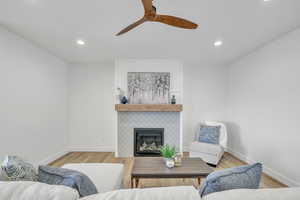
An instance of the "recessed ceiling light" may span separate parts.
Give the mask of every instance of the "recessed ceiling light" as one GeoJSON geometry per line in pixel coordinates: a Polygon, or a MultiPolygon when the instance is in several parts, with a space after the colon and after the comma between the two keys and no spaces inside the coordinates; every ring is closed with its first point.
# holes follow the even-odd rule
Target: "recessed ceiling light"
{"type": "Polygon", "coordinates": [[[265,2],[270,2],[272,0],[262,0],[265,2]]]}
{"type": "Polygon", "coordinates": [[[216,40],[214,43],[215,48],[216,47],[219,47],[223,45],[223,42],[220,40],[216,40]]]}
{"type": "Polygon", "coordinates": [[[86,44],[87,43],[83,40],[80,39],[76,41],[77,44],[82,46],[86,44]]]}

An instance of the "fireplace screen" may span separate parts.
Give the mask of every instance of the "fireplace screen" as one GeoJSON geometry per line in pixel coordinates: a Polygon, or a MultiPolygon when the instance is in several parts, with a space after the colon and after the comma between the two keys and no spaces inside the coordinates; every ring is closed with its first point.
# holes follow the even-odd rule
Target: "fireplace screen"
{"type": "Polygon", "coordinates": [[[160,156],[160,152],[159,150],[164,144],[164,129],[160,128],[135,128],[134,131],[134,155],[139,157],[144,156],[160,156]]]}

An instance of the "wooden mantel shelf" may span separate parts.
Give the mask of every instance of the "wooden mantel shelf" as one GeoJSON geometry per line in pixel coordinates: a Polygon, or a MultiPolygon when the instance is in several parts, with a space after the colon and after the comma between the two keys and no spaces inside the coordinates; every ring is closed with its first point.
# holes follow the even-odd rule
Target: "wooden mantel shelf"
{"type": "Polygon", "coordinates": [[[181,112],[183,109],[183,105],[181,104],[174,104],[176,105],[170,104],[116,104],[115,106],[115,110],[119,112],[181,112]]]}

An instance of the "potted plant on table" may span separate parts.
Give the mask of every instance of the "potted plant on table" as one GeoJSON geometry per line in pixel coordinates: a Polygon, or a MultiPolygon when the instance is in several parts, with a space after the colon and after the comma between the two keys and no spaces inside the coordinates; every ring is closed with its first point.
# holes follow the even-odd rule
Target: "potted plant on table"
{"type": "Polygon", "coordinates": [[[175,162],[173,158],[176,154],[176,150],[175,147],[171,147],[171,146],[167,144],[167,145],[162,146],[160,149],[161,154],[165,161],[167,167],[169,168],[173,168],[175,166],[175,162]]]}

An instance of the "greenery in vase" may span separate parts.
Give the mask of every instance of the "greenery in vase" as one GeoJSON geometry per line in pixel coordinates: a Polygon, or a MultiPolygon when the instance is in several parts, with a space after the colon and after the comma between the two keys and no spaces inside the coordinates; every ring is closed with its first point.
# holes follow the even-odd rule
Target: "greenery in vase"
{"type": "Polygon", "coordinates": [[[169,147],[171,146],[167,144],[167,145],[162,146],[160,149],[161,155],[165,158],[172,158],[176,153],[175,147],[169,147]]]}

